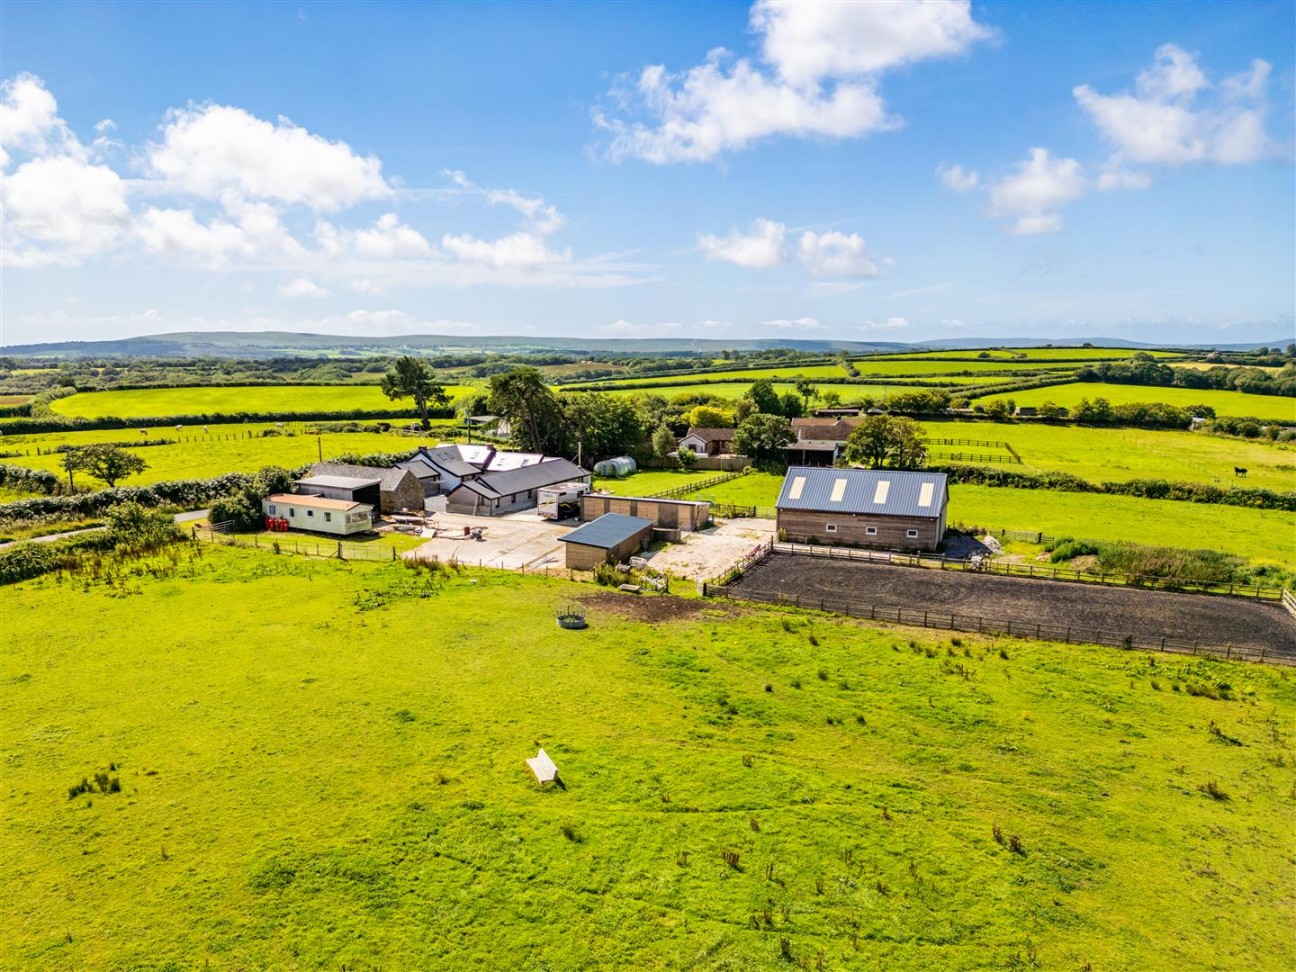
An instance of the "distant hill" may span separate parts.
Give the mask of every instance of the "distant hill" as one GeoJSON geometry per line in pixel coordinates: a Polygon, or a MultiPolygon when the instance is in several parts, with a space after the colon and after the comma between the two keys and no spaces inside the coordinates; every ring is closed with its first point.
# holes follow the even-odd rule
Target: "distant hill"
{"type": "MultiPolygon", "coordinates": [[[[721,340],[673,338],[640,339],[630,338],[591,339],[567,337],[510,336],[476,337],[425,335],[366,337],[268,331],[264,332],[182,332],[103,341],[78,341],[0,346],[0,355],[36,357],[236,357],[240,358],[354,356],[488,352],[512,354],[555,352],[592,352],[655,355],[711,353],[726,349],[747,351],[780,348],[811,352],[864,354],[921,350],[1090,345],[1111,348],[1153,348],[1165,346],[1099,337],[1044,340],[1037,338],[956,338],[917,343],[800,339],[721,340]]],[[[1275,341],[1270,344],[1186,345],[1182,347],[1246,350],[1263,346],[1283,346],[1286,341],[1275,341]]]]}

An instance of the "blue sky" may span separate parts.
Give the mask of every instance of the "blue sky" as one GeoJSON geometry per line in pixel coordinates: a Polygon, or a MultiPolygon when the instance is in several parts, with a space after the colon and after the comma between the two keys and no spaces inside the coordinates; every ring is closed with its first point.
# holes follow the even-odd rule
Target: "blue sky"
{"type": "Polygon", "coordinates": [[[1291,339],[1296,298],[1296,206],[1292,172],[1296,4],[1270,3],[438,4],[53,4],[7,1],[0,9],[3,343],[108,338],[182,330],[290,330],[369,335],[406,333],[835,338],[908,341],[967,336],[1108,337],[1198,343],[1291,339]]]}

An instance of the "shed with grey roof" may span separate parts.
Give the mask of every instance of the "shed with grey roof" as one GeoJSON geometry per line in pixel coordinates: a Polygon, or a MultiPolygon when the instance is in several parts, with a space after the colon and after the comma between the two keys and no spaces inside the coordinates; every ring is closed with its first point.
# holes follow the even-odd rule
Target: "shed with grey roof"
{"type": "Polygon", "coordinates": [[[944,473],[882,469],[850,469],[795,466],[788,470],[777,505],[777,524],[780,535],[793,542],[807,542],[900,549],[935,550],[944,539],[948,501],[947,477],[944,473]]]}
{"type": "Polygon", "coordinates": [[[381,490],[380,481],[374,477],[367,477],[332,475],[313,475],[294,481],[295,491],[300,494],[361,503],[377,509],[381,506],[381,490]]]}
{"type": "Polygon", "coordinates": [[[538,490],[561,483],[590,483],[591,473],[566,459],[552,458],[530,465],[494,472],[484,472],[472,480],[465,479],[447,493],[446,512],[453,513],[494,516],[536,507],[538,502],[538,490]]]}
{"type": "Polygon", "coordinates": [[[380,509],[382,513],[392,513],[404,509],[421,510],[423,506],[423,491],[419,481],[413,473],[405,469],[364,466],[334,462],[321,462],[313,465],[310,470],[311,477],[348,477],[378,481],[380,489],[380,509]]]}
{"type": "Polygon", "coordinates": [[[608,513],[559,538],[566,546],[566,566],[571,569],[590,570],[602,563],[623,563],[642,549],[652,536],[654,525],[651,519],[614,513],[608,513]]]}

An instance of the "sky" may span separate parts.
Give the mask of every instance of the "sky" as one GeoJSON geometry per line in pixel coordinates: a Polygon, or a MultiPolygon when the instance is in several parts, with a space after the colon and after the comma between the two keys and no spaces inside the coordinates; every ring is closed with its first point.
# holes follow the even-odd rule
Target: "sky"
{"type": "Polygon", "coordinates": [[[1296,5],[1290,2],[971,3],[943,0],[853,2],[492,4],[3,2],[0,15],[0,344],[116,338],[177,331],[283,330],[368,336],[414,334],[922,341],[970,337],[1093,338],[1208,344],[1292,339],[1296,312],[1296,197],[1293,167],[1296,5]]]}

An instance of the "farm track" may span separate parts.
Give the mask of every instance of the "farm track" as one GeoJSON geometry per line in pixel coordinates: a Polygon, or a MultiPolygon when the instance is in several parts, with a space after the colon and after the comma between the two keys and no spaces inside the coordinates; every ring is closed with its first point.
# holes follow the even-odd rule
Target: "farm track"
{"type": "Polygon", "coordinates": [[[780,594],[841,600],[845,598],[865,604],[1002,620],[1099,630],[1144,638],[1167,638],[1205,644],[1265,649],[1296,659],[1296,623],[1280,606],[1227,597],[1120,588],[863,563],[822,560],[776,553],[731,585],[739,597],[744,591],[767,596],[780,594]]]}

